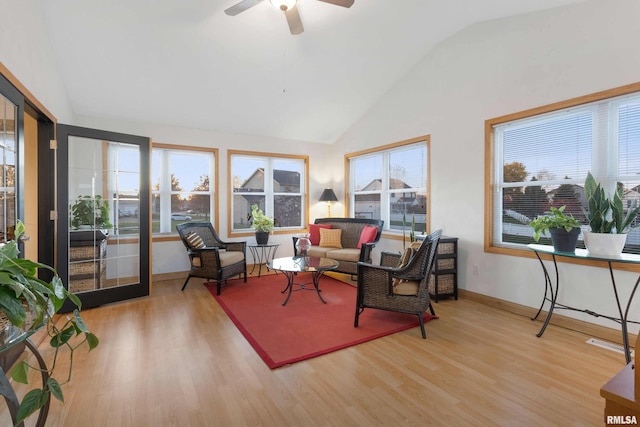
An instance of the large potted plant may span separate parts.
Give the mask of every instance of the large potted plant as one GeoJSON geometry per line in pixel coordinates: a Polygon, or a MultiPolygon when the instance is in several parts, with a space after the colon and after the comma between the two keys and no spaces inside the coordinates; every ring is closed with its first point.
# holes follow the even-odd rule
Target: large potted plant
{"type": "Polygon", "coordinates": [[[15,424],[19,424],[30,415],[44,406],[52,395],[60,401],[64,401],[61,385],[70,380],[74,350],[86,343],[90,351],[98,345],[98,338],[90,332],[79,313],[81,302],[76,296],[67,291],[56,271],[52,267],[25,259],[19,258],[19,250],[16,241],[24,232],[24,225],[19,220],[15,229],[15,239],[0,247],[0,321],[5,323],[3,334],[12,329],[17,345],[37,330],[44,328],[49,337],[49,343],[55,349],[53,359],[48,368],[30,366],[28,359],[16,363],[10,373],[15,381],[27,384],[28,370],[33,369],[46,373],[48,379],[42,388],[36,388],[27,392],[17,410],[15,424]],[[68,352],[70,360],[67,374],[63,382],[58,382],[53,374],[60,351],[68,352]],[[78,307],[72,314],[64,319],[53,317],[68,297],[78,307]],[[42,269],[47,271],[52,278],[48,281],[40,279],[37,272],[42,269]]]}
{"type": "Polygon", "coordinates": [[[550,234],[554,250],[564,252],[574,252],[581,229],[581,223],[570,214],[564,214],[565,206],[558,207],[551,207],[549,212],[545,212],[545,215],[539,216],[533,220],[528,224],[534,229],[534,240],[537,242],[542,235],[548,233],[550,234]]]}
{"type": "Polygon", "coordinates": [[[94,197],[87,195],[77,197],[76,201],[71,207],[71,216],[72,214],[71,226],[75,229],[83,228],[94,229],[108,229],[112,227],[109,221],[109,202],[100,195],[94,197]]]}
{"type": "Polygon", "coordinates": [[[255,231],[256,240],[257,244],[268,244],[269,234],[273,229],[274,225],[274,219],[265,215],[264,214],[257,204],[252,204],[252,211],[250,215],[252,219],[252,224],[251,226],[255,231]]]}
{"type": "Polygon", "coordinates": [[[623,202],[624,188],[622,183],[618,182],[611,198],[607,197],[604,189],[589,172],[585,181],[584,188],[589,210],[582,208],[591,230],[584,232],[585,245],[591,255],[609,257],[616,257],[620,255],[626,242],[627,233],[633,229],[633,224],[640,211],[640,207],[635,203],[625,212],[623,202]]]}

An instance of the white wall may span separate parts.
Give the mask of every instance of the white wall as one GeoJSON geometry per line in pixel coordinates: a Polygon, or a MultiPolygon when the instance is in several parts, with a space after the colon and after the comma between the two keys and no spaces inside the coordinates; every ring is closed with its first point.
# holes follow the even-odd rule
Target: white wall
{"type": "Polygon", "coordinates": [[[33,1],[1,1],[0,6],[0,16],[2,20],[0,27],[0,61],[61,123],[71,123],[73,119],[73,112],[65,89],[55,63],[47,33],[42,11],[38,8],[39,2],[33,1]]]}
{"type": "MultiPolygon", "coordinates": [[[[484,253],[484,121],[499,116],[635,82],[640,79],[640,57],[638,53],[640,2],[633,0],[597,0],[571,6],[473,25],[454,35],[431,52],[338,141],[341,151],[350,152],[426,134],[431,134],[431,229],[443,228],[445,234],[460,237],[460,288],[537,308],[541,301],[544,281],[538,260],[484,253]],[[479,275],[473,275],[473,266],[478,267],[479,275]]],[[[576,307],[596,309],[611,316],[617,314],[607,269],[575,266],[564,263],[559,266],[564,285],[559,298],[576,307]]],[[[626,298],[638,275],[615,271],[622,297],[626,298]]],[[[580,314],[575,317],[609,326],[616,326],[610,322],[580,314]]],[[[640,320],[640,304],[636,304],[630,316],[640,320]]]]}
{"type": "MultiPolygon", "coordinates": [[[[335,153],[332,146],[324,144],[312,144],[304,142],[216,132],[198,129],[176,127],[149,123],[129,122],[79,116],[76,125],[151,137],[153,141],[159,143],[219,148],[219,164],[218,178],[219,182],[219,227],[218,232],[223,240],[246,240],[250,243],[256,243],[254,238],[228,239],[227,212],[228,201],[227,192],[228,185],[227,174],[227,149],[303,155],[308,155],[310,159],[309,172],[310,179],[309,188],[309,205],[311,222],[314,218],[326,216],[326,205],[317,201],[326,185],[335,188],[339,199],[343,190],[335,184],[342,180],[343,172],[341,153],[335,153]]],[[[156,274],[188,270],[187,257],[181,242],[157,242],[152,245],[152,272],[156,274]]],[[[277,256],[293,255],[291,234],[277,234],[270,237],[270,242],[280,243],[277,256]]],[[[341,205],[332,207],[332,216],[342,216],[341,205]]],[[[247,262],[253,262],[249,252],[247,262]]]]}

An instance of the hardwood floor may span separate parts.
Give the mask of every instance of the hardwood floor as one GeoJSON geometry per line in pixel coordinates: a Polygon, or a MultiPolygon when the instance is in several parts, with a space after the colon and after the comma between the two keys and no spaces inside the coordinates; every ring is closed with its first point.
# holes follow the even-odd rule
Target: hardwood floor
{"type": "MultiPolygon", "coordinates": [[[[535,336],[540,324],[523,317],[468,300],[442,300],[434,307],[440,319],[427,323],[427,339],[423,341],[417,328],[270,371],[197,278],[192,280],[184,292],[180,292],[181,280],[154,282],[152,296],[83,311],[88,326],[100,337],[100,346],[90,353],[80,349],[75,359],[72,382],[64,386],[65,404],[53,400],[47,425],[54,426],[380,426],[392,425],[479,426],[590,426],[603,425],[604,400],[599,396],[599,388],[624,366],[624,355],[584,343],[589,336],[551,325],[541,339],[535,336]]],[[[0,425],[10,425],[6,408],[2,407],[0,425]]],[[[52,355],[46,343],[40,346],[45,357],[52,355]]]]}

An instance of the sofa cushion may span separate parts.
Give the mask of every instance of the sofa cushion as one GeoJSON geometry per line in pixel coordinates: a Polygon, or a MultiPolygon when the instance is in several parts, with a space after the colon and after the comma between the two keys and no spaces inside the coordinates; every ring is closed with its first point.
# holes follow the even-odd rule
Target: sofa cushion
{"type": "Polygon", "coordinates": [[[339,261],[343,261],[358,262],[360,257],[360,250],[352,248],[345,248],[341,249],[331,249],[326,253],[325,257],[339,261]]]}
{"type": "Polygon", "coordinates": [[[379,227],[375,226],[365,225],[362,230],[360,236],[358,243],[356,247],[360,249],[364,243],[369,243],[374,242],[379,227]]]}
{"type": "Polygon", "coordinates": [[[342,234],[342,229],[320,229],[320,238],[319,247],[325,247],[342,248],[341,238],[342,234]]]}
{"type": "Polygon", "coordinates": [[[327,248],[316,246],[312,246],[308,249],[307,254],[308,256],[317,257],[323,257],[327,258],[327,252],[328,252],[334,249],[335,248],[327,248]]]}
{"type": "Polygon", "coordinates": [[[326,229],[331,229],[333,225],[329,224],[309,224],[309,239],[312,245],[319,245],[320,241],[320,230],[321,228],[326,229]]]}

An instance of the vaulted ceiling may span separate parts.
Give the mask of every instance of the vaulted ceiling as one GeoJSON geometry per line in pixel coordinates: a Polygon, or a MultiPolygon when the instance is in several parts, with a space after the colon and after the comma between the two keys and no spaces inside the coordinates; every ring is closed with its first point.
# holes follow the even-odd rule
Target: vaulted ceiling
{"type": "Polygon", "coordinates": [[[350,9],[315,0],[297,0],[304,31],[301,35],[291,36],[284,15],[266,0],[236,16],[228,16],[223,11],[240,0],[40,0],[44,9],[51,45],[75,114],[110,119],[121,119],[324,143],[334,142],[384,94],[441,41],[469,25],[482,21],[576,3],[580,0],[356,0],[350,9]]]}

